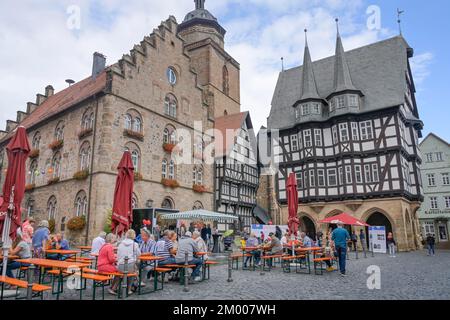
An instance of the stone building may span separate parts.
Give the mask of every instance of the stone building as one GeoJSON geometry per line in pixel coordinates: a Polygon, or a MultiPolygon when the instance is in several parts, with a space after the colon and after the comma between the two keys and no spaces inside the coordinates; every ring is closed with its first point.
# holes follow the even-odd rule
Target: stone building
{"type": "Polygon", "coordinates": [[[267,179],[265,198],[269,199],[267,211],[276,216],[271,217],[286,224],[288,216],[286,189],[286,179],[291,172],[296,173],[299,191],[299,216],[302,229],[312,236],[320,229],[326,229],[318,221],[330,216],[345,212],[376,226],[383,225],[395,235],[400,250],[416,249],[420,245],[418,239],[419,226],[417,212],[423,198],[419,166],[422,161],[418,149],[418,139],[421,135],[422,124],[420,120],[414,95],[415,89],[409,60],[413,55],[413,50],[403,37],[399,36],[346,52],[344,51],[341,37],[338,31],[335,56],[312,62],[308,45],[306,40],[303,66],[280,72],[272,103],[272,107],[268,120],[268,129],[279,133],[279,139],[272,139],[273,158],[277,166],[276,174],[267,179]]]}
{"type": "Polygon", "coordinates": [[[112,206],[117,167],[124,150],[130,150],[136,171],[133,204],[135,208],[151,207],[184,210],[199,208],[214,210],[214,165],[204,162],[205,142],[214,139],[206,133],[214,127],[216,117],[240,112],[239,65],[224,49],[225,31],[204,7],[204,1],[196,1],[196,9],[188,14],[180,25],[173,16],[163,22],[115,64],[105,67],[106,60],[101,54],[95,53],[92,75],[56,93],[51,86],[45,87],[45,94],[38,94],[35,103],[28,102],[26,112],[18,112],[16,121],[7,121],[6,130],[0,132],[0,181],[2,185],[7,164],[4,149],[17,125],[26,127],[33,150],[28,161],[27,190],[23,205],[28,214],[40,219],[54,219],[56,231],[66,231],[69,237],[80,242],[88,241],[104,228],[107,212],[112,206]],[[85,216],[87,224],[82,232],[73,232],[66,230],[68,220],[76,216],[85,216]],[[186,148],[176,148],[183,137],[186,148]],[[189,159],[181,163],[177,161],[181,157],[189,159]]]}
{"type": "Polygon", "coordinates": [[[424,160],[421,166],[422,175],[422,183],[424,187],[424,202],[418,213],[420,220],[422,235],[425,239],[428,234],[434,235],[438,247],[443,248],[450,248],[448,231],[450,226],[450,144],[431,132],[420,144],[420,150],[423,156],[424,160]]]}

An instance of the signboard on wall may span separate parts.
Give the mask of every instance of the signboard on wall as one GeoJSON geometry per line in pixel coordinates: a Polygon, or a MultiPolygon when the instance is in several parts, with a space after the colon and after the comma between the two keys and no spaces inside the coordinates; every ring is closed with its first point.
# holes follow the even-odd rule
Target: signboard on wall
{"type": "Polygon", "coordinates": [[[266,240],[272,231],[275,235],[276,233],[276,229],[278,226],[281,230],[283,236],[288,230],[288,226],[286,225],[268,225],[252,224],[251,227],[251,232],[255,234],[257,238],[261,238],[263,236],[266,240]]]}
{"type": "Polygon", "coordinates": [[[369,229],[369,248],[373,248],[373,252],[376,253],[386,253],[386,230],[385,226],[370,226],[369,229]]]}

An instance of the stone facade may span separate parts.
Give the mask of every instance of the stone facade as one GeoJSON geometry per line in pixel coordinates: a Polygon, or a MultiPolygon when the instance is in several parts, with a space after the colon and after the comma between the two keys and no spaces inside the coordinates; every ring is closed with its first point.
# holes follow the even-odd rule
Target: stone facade
{"type": "MultiPolygon", "coordinates": [[[[174,17],[170,17],[117,63],[106,69],[106,87],[99,93],[85,98],[65,111],[47,118],[27,130],[31,145],[36,133],[40,133],[39,156],[27,161],[29,189],[26,193],[23,207],[38,220],[55,218],[55,232],[63,231],[75,243],[87,243],[104,228],[108,209],[112,208],[114,188],[117,172],[117,166],[125,149],[132,151],[138,175],[134,188],[135,207],[146,208],[148,200],[152,200],[155,207],[169,206],[181,211],[200,206],[209,210],[214,210],[214,166],[197,159],[195,165],[202,168],[202,182],[207,192],[194,192],[193,185],[194,154],[191,143],[183,152],[184,159],[190,159],[189,163],[175,163],[174,178],[180,186],[173,188],[165,187],[162,183],[162,177],[171,178],[168,167],[164,177],[162,161],[176,160],[174,155],[164,149],[164,130],[185,132],[193,139],[198,134],[205,140],[213,140],[210,136],[203,135],[206,130],[214,128],[214,117],[229,112],[239,112],[239,65],[232,59],[226,78],[223,72],[229,56],[223,49],[223,40],[218,44],[213,40],[204,37],[198,40],[207,40],[197,49],[188,50],[187,45],[196,46],[191,42],[187,42],[177,33],[178,24],[174,17]],[[86,213],[87,225],[83,231],[74,233],[66,230],[65,225],[69,219],[77,215],[79,211],[86,213]],[[63,146],[55,151],[48,146],[55,138],[55,131],[58,126],[63,126],[63,146]],[[80,139],[84,116],[87,112],[94,116],[89,133],[80,139]],[[81,148],[89,149],[88,165],[82,168],[81,148]],[[166,102],[167,97],[176,102],[176,115],[167,111],[168,106],[166,102]],[[82,169],[89,169],[86,179],[76,180],[73,175],[82,169]],[[60,174],[55,173],[54,158],[57,153],[61,155],[60,174]],[[176,83],[170,83],[168,75],[169,67],[176,76],[176,83]],[[80,194],[86,197],[82,210],[76,200],[80,194]],[[60,178],[54,184],[48,185],[48,180],[55,176],[60,178]],[[135,128],[135,120],[139,119],[139,125],[135,128]],[[36,167],[30,168],[35,161],[36,167]],[[128,117],[133,120],[129,124],[128,117]]],[[[3,184],[6,165],[4,149],[8,140],[4,138],[18,123],[9,123],[6,132],[2,132],[0,144],[0,183],[3,184]]],[[[36,105],[30,106],[28,115],[46,99],[46,95],[39,95],[36,105]]],[[[197,39],[191,36],[186,40],[193,41],[197,39]]]]}

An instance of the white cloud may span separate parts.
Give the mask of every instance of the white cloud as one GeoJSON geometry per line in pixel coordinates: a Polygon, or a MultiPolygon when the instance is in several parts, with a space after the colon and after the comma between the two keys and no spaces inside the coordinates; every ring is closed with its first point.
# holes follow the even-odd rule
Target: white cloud
{"type": "Polygon", "coordinates": [[[425,80],[430,74],[430,70],[429,68],[434,58],[433,54],[430,52],[424,52],[426,53],[419,54],[415,56],[411,59],[411,69],[413,73],[415,84],[418,85],[422,84],[425,80]]]}
{"type": "MultiPolygon", "coordinates": [[[[173,14],[179,22],[193,7],[193,1],[189,0],[127,0],[42,0],[38,2],[31,0],[2,0],[0,4],[0,51],[0,69],[2,73],[0,80],[0,129],[3,129],[7,119],[15,119],[16,111],[25,109],[26,101],[34,101],[36,92],[42,93],[46,85],[52,84],[58,92],[65,87],[64,79],[81,80],[90,74],[92,53],[98,50],[108,56],[108,64],[114,63],[138,43],[165,19],[173,14]],[[74,32],[66,27],[67,7],[74,4],[81,7],[81,30],[74,32]]],[[[302,61],[304,41],[303,29],[307,26],[309,42],[313,59],[319,59],[333,54],[335,41],[334,17],[339,16],[341,20],[340,24],[346,50],[373,42],[386,34],[387,30],[369,31],[365,26],[365,9],[362,5],[362,0],[229,0],[206,2],[207,7],[220,21],[227,30],[226,48],[241,65],[241,101],[243,110],[250,110],[256,128],[266,124],[266,118],[269,114],[271,100],[281,65],[280,58],[284,56],[286,68],[300,65],[302,61]]],[[[427,56],[417,56],[414,68],[419,79],[426,75],[427,56]]]]}

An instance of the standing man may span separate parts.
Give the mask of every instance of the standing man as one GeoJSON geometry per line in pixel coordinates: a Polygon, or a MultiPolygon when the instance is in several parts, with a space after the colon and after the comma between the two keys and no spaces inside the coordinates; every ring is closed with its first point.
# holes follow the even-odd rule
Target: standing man
{"type": "Polygon", "coordinates": [[[359,236],[360,242],[364,253],[366,250],[366,243],[365,239],[366,239],[364,231],[361,228],[359,236]]]}
{"type": "Polygon", "coordinates": [[[426,237],[426,241],[428,248],[428,256],[432,255],[433,257],[435,254],[435,238],[432,234],[428,234],[427,239],[426,237]]]}
{"type": "Polygon", "coordinates": [[[334,243],[335,250],[337,253],[339,264],[340,272],[341,276],[346,276],[346,261],[347,245],[347,241],[350,240],[350,236],[347,230],[343,228],[343,224],[338,222],[337,227],[331,234],[331,239],[334,243]]]}
{"type": "Polygon", "coordinates": [[[356,253],[357,249],[357,240],[358,238],[355,232],[356,231],[352,231],[351,237],[351,241],[353,246],[353,251],[355,251],[356,253]]]}

